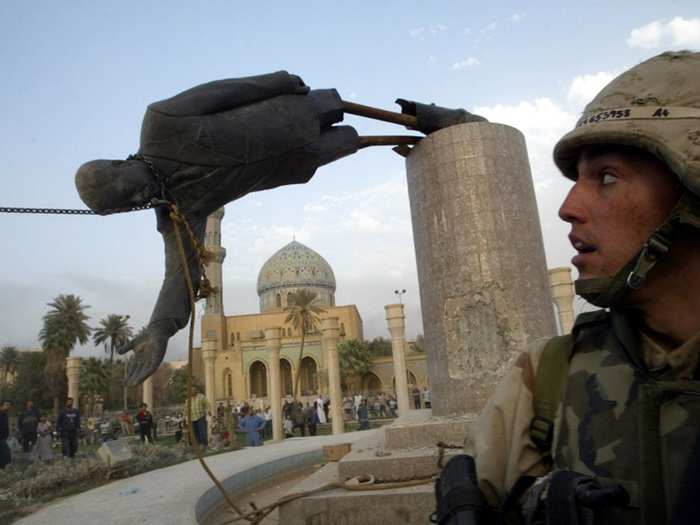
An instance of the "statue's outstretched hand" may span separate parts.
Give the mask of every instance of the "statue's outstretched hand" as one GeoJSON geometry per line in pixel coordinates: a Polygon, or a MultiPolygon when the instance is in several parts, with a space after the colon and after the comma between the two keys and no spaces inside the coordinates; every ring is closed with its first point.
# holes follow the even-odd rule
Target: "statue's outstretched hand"
{"type": "Polygon", "coordinates": [[[127,344],[117,349],[118,354],[124,354],[133,350],[133,356],[128,362],[125,382],[127,386],[134,386],[141,383],[158,369],[165,355],[169,338],[172,336],[173,322],[157,322],[151,324],[127,344]]]}
{"type": "Polygon", "coordinates": [[[474,122],[483,122],[488,120],[485,118],[469,112],[464,109],[453,109],[441,107],[434,104],[425,104],[403,99],[397,99],[396,103],[400,105],[403,113],[417,118],[418,123],[415,129],[424,133],[429,134],[443,128],[458,124],[474,122]]]}

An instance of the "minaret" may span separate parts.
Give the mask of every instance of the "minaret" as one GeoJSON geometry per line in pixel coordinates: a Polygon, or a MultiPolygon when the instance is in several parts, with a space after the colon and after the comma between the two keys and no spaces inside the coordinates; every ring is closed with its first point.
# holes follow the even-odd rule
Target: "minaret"
{"type": "Polygon", "coordinates": [[[217,393],[215,377],[217,355],[225,349],[226,339],[225,318],[223,314],[222,265],[227,251],[221,246],[221,222],[224,215],[224,207],[217,210],[208,217],[206,226],[204,243],[206,250],[212,253],[213,257],[205,268],[205,273],[214,291],[207,297],[205,311],[201,321],[202,359],[204,371],[204,380],[206,396],[210,404],[214,407],[217,397],[217,393]]]}
{"type": "Polygon", "coordinates": [[[208,251],[212,252],[214,256],[211,262],[206,265],[206,275],[209,280],[212,287],[216,289],[216,292],[211,294],[206,300],[206,306],[205,315],[215,314],[218,315],[223,315],[222,292],[222,264],[226,255],[226,251],[221,245],[221,222],[224,215],[224,207],[217,210],[208,217],[206,226],[205,239],[205,247],[208,251]]]}

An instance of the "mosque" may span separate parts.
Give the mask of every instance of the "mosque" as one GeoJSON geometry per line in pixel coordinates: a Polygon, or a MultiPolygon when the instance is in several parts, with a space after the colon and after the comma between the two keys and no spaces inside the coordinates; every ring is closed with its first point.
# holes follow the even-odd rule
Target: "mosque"
{"type": "MultiPolygon", "coordinates": [[[[285,321],[292,294],[299,289],[306,289],[317,294],[314,304],[323,309],[322,317],[338,317],[340,341],[364,339],[362,319],[356,305],[337,305],[335,300],[336,282],[333,270],[326,260],[312,249],[295,240],[278,250],[264,263],[259,272],[257,282],[260,312],[240,315],[226,316],[223,310],[222,264],[227,252],[221,245],[221,222],[225,211],[221,208],[208,217],[204,246],[215,255],[205,271],[211,283],[218,290],[207,299],[205,312],[201,320],[201,347],[195,349],[194,374],[205,387],[209,401],[246,400],[267,398],[270,384],[270,352],[265,340],[265,329],[277,327],[281,329],[280,369],[283,395],[291,395],[302,335],[285,321]]],[[[318,330],[305,336],[304,354],[300,370],[300,388],[302,395],[309,396],[327,392],[327,364],[322,353],[321,334],[318,330]]],[[[361,378],[354,378],[354,388],[366,392],[393,392],[394,381],[392,356],[373,357],[371,372],[361,378]]],[[[422,388],[428,384],[425,353],[413,351],[414,343],[408,341],[405,348],[408,383],[422,388]]]]}

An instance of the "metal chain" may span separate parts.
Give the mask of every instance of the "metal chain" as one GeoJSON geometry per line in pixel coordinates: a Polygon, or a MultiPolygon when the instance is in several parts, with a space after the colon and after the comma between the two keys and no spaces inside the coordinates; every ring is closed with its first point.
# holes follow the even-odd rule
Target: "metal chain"
{"type": "MultiPolygon", "coordinates": [[[[103,210],[99,213],[89,209],[38,208],[18,207],[0,207],[0,213],[39,214],[83,215],[106,215],[111,214],[145,210],[153,208],[162,203],[145,203],[145,204],[128,207],[103,210]]],[[[126,160],[135,160],[143,163],[155,177],[161,189],[161,198],[167,200],[165,197],[167,190],[165,184],[165,179],[152,162],[140,154],[129,155],[126,160]]]]}
{"type": "Polygon", "coordinates": [[[50,214],[73,215],[103,215],[145,210],[154,208],[152,204],[151,203],[125,208],[105,210],[99,213],[89,209],[73,209],[51,208],[37,208],[15,207],[0,207],[0,213],[38,214],[50,214]]]}

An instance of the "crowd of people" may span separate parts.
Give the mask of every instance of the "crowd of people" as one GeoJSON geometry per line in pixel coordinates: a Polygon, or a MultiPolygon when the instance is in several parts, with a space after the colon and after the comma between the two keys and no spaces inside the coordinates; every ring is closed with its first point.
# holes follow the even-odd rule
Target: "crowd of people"
{"type": "MultiPolygon", "coordinates": [[[[7,441],[13,438],[20,444],[24,455],[32,460],[51,461],[54,456],[54,448],[60,447],[63,456],[74,458],[80,445],[94,445],[123,437],[138,435],[142,443],[156,443],[158,426],[147,404],[142,403],[133,419],[126,410],[115,416],[89,417],[84,421],[72,398],[68,398],[55,421],[39,411],[29,399],[17,416],[16,429],[11,434],[9,420],[10,400],[0,404],[0,469],[12,461],[12,453],[7,441]]],[[[262,446],[264,439],[272,439],[272,410],[262,399],[254,400],[254,406],[247,402],[219,404],[213,409],[200,388],[195,388],[190,404],[190,418],[195,441],[201,448],[227,446],[234,442],[236,432],[245,433],[247,446],[262,446]]],[[[292,400],[289,396],[282,405],[283,426],[285,437],[317,435],[320,426],[330,422],[330,398],[320,393],[313,401],[292,400]]],[[[394,396],[383,392],[363,394],[357,392],[342,399],[344,421],[357,420],[359,430],[370,429],[370,419],[395,418],[397,414],[397,402],[394,396]]],[[[174,434],[176,444],[184,438],[189,442],[184,413],[165,416],[162,421],[165,432],[174,434]]],[[[412,394],[415,408],[430,408],[430,392],[413,387],[412,394]]]]}

